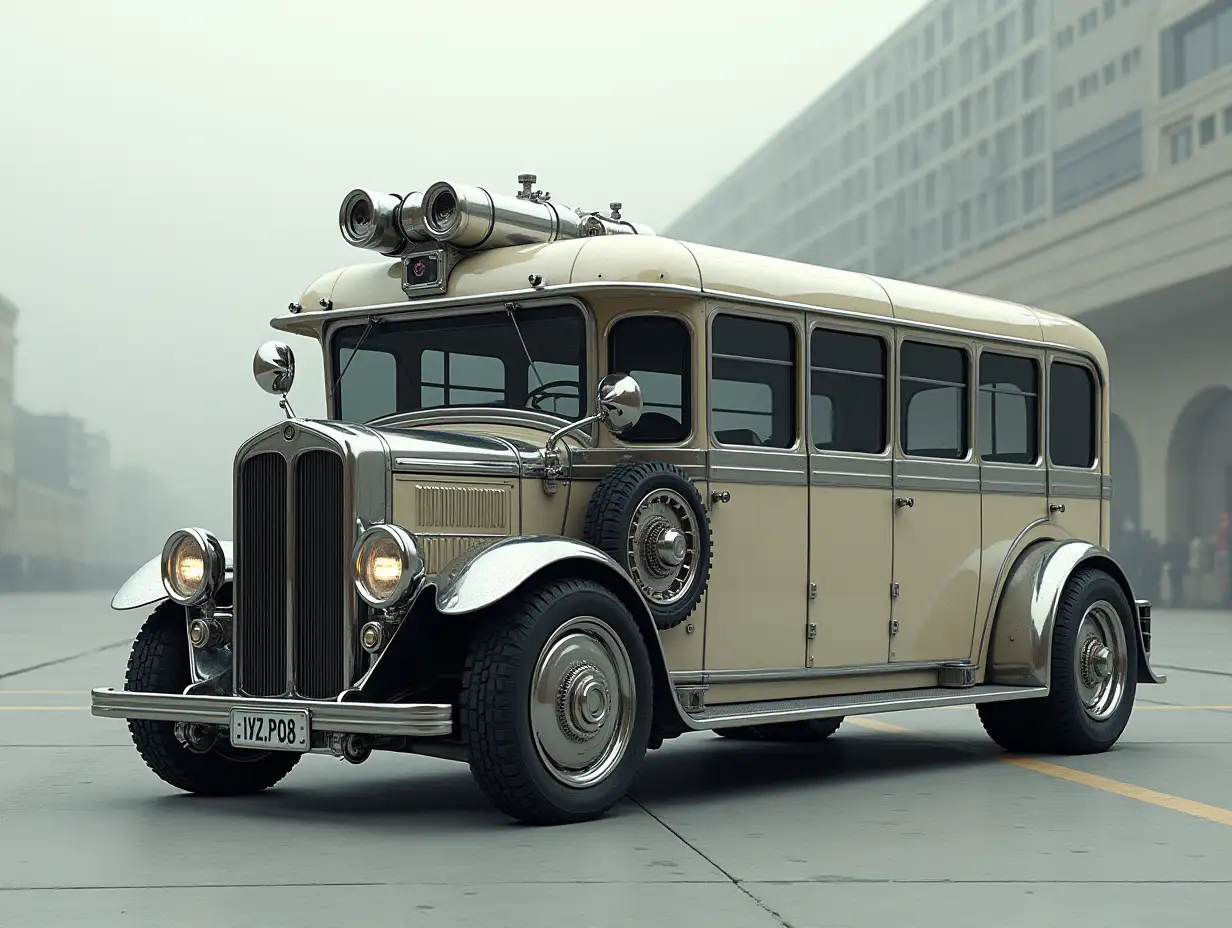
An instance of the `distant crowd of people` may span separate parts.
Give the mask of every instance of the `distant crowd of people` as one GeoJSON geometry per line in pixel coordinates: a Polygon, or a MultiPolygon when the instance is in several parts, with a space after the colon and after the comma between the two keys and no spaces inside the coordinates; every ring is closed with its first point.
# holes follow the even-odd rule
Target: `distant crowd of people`
{"type": "Polygon", "coordinates": [[[1140,530],[1128,517],[1114,533],[1111,549],[1125,569],[1138,596],[1163,606],[1190,608],[1232,608],[1232,561],[1229,556],[1229,514],[1223,511],[1220,516],[1217,529],[1210,537],[1197,536],[1187,541],[1178,539],[1163,543],[1149,531],[1140,530]]]}

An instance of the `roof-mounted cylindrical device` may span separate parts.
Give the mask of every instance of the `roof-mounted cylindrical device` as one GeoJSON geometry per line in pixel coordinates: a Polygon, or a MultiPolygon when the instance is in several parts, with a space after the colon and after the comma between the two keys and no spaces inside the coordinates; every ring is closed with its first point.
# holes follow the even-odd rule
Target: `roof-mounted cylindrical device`
{"type": "Polygon", "coordinates": [[[467,249],[485,249],[516,245],[545,243],[580,237],[582,219],[574,211],[546,200],[494,194],[481,187],[460,185],[442,181],[429,186],[423,197],[423,217],[427,232],[433,239],[467,249]]]}
{"type": "Polygon", "coordinates": [[[655,231],[650,227],[643,224],[634,223],[623,219],[614,219],[595,214],[590,214],[582,217],[582,235],[589,237],[593,236],[617,234],[629,234],[656,235],[655,231]]]}
{"type": "Polygon", "coordinates": [[[415,191],[403,197],[395,194],[384,194],[364,189],[354,189],[342,201],[339,213],[339,227],[345,241],[353,246],[376,251],[388,256],[395,256],[404,252],[409,243],[431,241],[422,221],[422,192],[415,191]]]}

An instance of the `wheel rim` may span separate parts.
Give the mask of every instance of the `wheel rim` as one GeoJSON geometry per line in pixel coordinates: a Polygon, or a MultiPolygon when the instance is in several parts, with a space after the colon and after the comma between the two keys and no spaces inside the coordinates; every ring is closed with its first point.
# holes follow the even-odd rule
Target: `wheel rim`
{"type": "Polygon", "coordinates": [[[636,688],[632,661],[620,637],[603,621],[593,616],[578,616],[560,626],[542,650],[534,670],[530,698],[530,721],[536,748],[548,771],[560,782],[574,788],[592,787],[608,777],[626,753],[634,726],[636,688]]]}
{"type": "Polygon", "coordinates": [[[696,572],[699,552],[699,534],[692,509],[683,496],[674,490],[664,488],[653,490],[645,495],[635,508],[628,532],[626,552],[628,567],[632,578],[651,601],[659,605],[672,605],[688,593],[696,572]]]}
{"type": "Polygon", "coordinates": [[[1079,697],[1088,716],[1095,721],[1104,721],[1116,712],[1122,701],[1128,677],[1128,652],[1123,624],[1117,611],[1111,603],[1101,600],[1088,607],[1080,623],[1076,640],[1075,678],[1079,697]]]}

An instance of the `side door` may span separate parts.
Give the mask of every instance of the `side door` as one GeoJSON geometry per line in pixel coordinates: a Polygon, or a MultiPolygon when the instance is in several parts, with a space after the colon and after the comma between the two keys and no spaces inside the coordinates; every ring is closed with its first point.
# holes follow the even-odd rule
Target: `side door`
{"type": "Polygon", "coordinates": [[[874,326],[826,320],[812,322],[809,331],[809,382],[810,525],[809,554],[810,598],[808,667],[835,668],[886,664],[889,646],[891,609],[890,589],[893,546],[892,454],[890,424],[892,333],[874,326]]]}
{"type": "Polygon", "coordinates": [[[712,568],[706,599],[705,668],[709,670],[801,668],[805,663],[808,566],[808,457],[803,433],[801,313],[719,308],[710,312],[708,402],[712,543],[712,568]]]}
{"type": "Polygon", "coordinates": [[[970,654],[981,568],[981,504],[979,470],[972,448],[972,345],[964,340],[921,333],[899,335],[898,424],[894,473],[894,537],[892,615],[889,658],[891,662],[926,662],[966,659],[970,654]]]}
{"type": "Polygon", "coordinates": [[[1100,538],[1103,483],[1100,450],[1101,398],[1094,370],[1087,364],[1077,359],[1048,353],[1048,502],[1049,516],[1063,536],[1098,542],[1100,538]]]}

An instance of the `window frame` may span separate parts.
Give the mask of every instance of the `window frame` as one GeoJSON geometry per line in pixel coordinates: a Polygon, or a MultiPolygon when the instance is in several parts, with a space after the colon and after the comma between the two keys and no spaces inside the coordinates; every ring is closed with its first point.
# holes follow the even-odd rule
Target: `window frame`
{"type": "MultiPolygon", "coordinates": [[[[924,329],[904,328],[899,330],[895,348],[895,436],[893,445],[896,456],[903,460],[931,462],[941,464],[969,464],[975,462],[975,425],[972,381],[975,368],[973,361],[975,352],[973,339],[968,338],[943,336],[924,329]],[[962,352],[966,363],[965,402],[965,454],[961,457],[939,457],[907,452],[905,448],[906,426],[905,418],[907,407],[903,395],[903,385],[904,381],[902,355],[904,347],[908,342],[955,349],[962,352]]],[[[937,386],[954,386],[938,382],[937,386]]],[[[906,378],[914,382],[918,378],[906,378]]]]}
{"type": "Polygon", "coordinates": [[[1103,447],[1105,383],[1098,368],[1082,355],[1050,350],[1047,355],[1046,401],[1047,405],[1046,424],[1047,431],[1046,458],[1047,468],[1076,473],[1104,473],[1103,447]],[[1093,460],[1090,465],[1082,466],[1055,463],[1052,457],[1052,418],[1051,414],[1053,387],[1052,369],[1058,363],[1081,368],[1090,376],[1093,389],[1092,401],[1093,405],[1093,460]]]}
{"type": "Polygon", "coordinates": [[[1048,421],[1046,410],[1048,396],[1045,371],[1049,369],[1045,351],[1034,352],[1011,343],[990,342],[979,346],[976,356],[976,366],[973,379],[975,384],[975,426],[973,446],[977,460],[982,465],[986,464],[991,467],[1007,467],[1023,469],[1044,469],[1048,463],[1046,444],[1048,421]],[[987,460],[978,451],[979,407],[980,395],[983,391],[981,384],[982,360],[985,353],[1009,358],[1029,360],[1034,366],[1036,378],[1036,413],[1035,417],[1036,439],[1036,458],[1030,463],[987,460]]]}
{"type": "MultiPolygon", "coordinates": [[[[617,444],[631,448],[656,447],[678,447],[691,445],[697,436],[698,400],[698,342],[697,331],[692,319],[687,314],[670,310],[647,308],[618,313],[604,328],[601,339],[602,354],[601,363],[605,375],[615,372],[611,369],[612,349],[612,332],[621,322],[640,317],[668,318],[683,324],[688,334],[689,348],[688,353],[687,368],[682,386],[682,399],[687,399],[688,431],[684,438],[673,442],[628,441],[613,433],[607,432],[617,444]]],[[[707,406],[709,401],[707,392],[707,406]]]]}
{"type": "MultiPolygon", "coordinates": [[[[820,315],[809,319],[806,328],[806,362],[804,366],[804,380],[806,445],[810,455],[839,456],[856,455],[868,459],[889,458],[893,455],[895,444],[893,433],[895,418],[897,379],[897,357],[894,334],[891,327],[874,323],[863,323],[842,318],[820,315]],[[813,370],[813,336],[816,329],[823,329],[844,334],[870,336],[880,339],[885,351],[885,399],[883,413],[883,426],[886,439],[883,450],[876,452],[816,448],[813,430],[813,397],[811,384],[813,370]]],[[[845,371],[841,373],[865,376],[858,372],[845,371]]],[[[819,370],[832,370],[823,368],[815,368],[819,370]]]]}
{"type": "MultiPolygon", "coordinates": [[[[784,454],[799,453],[807,440],[805,434],[807,424],[802,418],[807,404],[802,401],[806,363],[802,345],[802,319],[807,317],[796,311],[724,303],[707,305],[707,337],[705,349],[706,404],[706,435],[712,447],[725,450],[784,454]],[[716,439],[714,425],[714,328],[717,318],[725,316],[780,323],[790,326],[794,341],[792,365],[795,376],[791,379],[795,393],[792,422],[794,439],[790,445],[784,446],[729,444],[716,439]]],[[[749,361],[776,364],[769,359],[750,357],[749,361]]]]}

